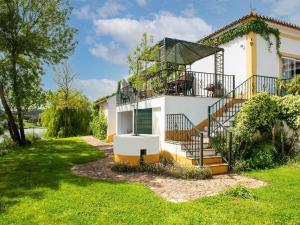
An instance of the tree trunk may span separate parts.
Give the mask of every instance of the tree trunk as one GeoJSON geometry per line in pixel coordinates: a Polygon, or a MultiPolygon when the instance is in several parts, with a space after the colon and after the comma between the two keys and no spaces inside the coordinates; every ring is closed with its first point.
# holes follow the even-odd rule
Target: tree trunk
{"type": "Polygon", "coordinates": [[[0,83],[0,96],[3,107],[5,111],[6,116],[7,114],[8,123],[10,131],[11,138],[19,145],[23,144],[22,143],[21,141],[19,132],[12,113],[8,104],[6,100],[5,95],[4,88],[2,83],[0,83]]]}
{"type": "Polygon", "coordinates": [[[68,137],[68,133],[67,128],[68,130],[67,125],[67,108],[64,108],[64,137],[68,137]]]}
{"type": "Polygon", "coordinates": [[[20,100],[20,96],[17,81],[17,64],[16,60],[17,56],[16,54],[12,54],[12,68],[13,84],[13,88],[15,103],[17,114],[19,126],[20,135],[21,145],[25,145],[27,143],[26,141],[24,129],[22,112],[20,100]]]}
{"type": "Polygon", "coordinates": [[[17,143],[17,141],[14,135],[13,131],[11,127],[11,125],[8,121],[8,129],[12,140],[16,143],[17,143]]]}
{"type": "Polygon", "coordinates": [[[23,119],[22,110],[20,106],[20,104],[17,108],[17,114],[18,118],[19,126],[21,141],[24,144],[28,143],[26,141],[24,129],[23,119]]]}

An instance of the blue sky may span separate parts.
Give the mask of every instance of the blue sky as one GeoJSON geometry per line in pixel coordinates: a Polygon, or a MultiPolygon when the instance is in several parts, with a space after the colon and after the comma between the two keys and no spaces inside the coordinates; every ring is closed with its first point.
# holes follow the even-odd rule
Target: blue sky
{"type": "MultiPolygon", "coordinates": [[[[139,40],[143,31],[153,36],[155,40],[159,40],[166,36],[193,41],[195,41],[217,29],[248,13],[250,0],[71,0],[71,3],[74,8],[70,21],[71,26],[75,27],[80,31],[76,37],[79,43],[74,53],[69,60],[73,69],[77,76],[74,87],[80,90],[92,99],[112,93],[116,88],[116,81],[128,76],[127,67],[127,56],[139,40]]],[[[300,23],[300,0],[253,0],[253,6],[258,13],[295,23],[300,23]]],[[[47,68],[43,81],[45,89],[54,89],[53,74],[51,69],[47,68]]]]}

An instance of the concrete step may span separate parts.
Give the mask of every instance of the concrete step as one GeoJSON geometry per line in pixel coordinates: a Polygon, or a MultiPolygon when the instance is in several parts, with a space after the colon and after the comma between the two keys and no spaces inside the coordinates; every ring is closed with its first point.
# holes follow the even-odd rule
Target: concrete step
{"type": "MultiPolygon", "coordinates": [[[[181,142],[181,146],[182,150],[189,150],[189,149],[197,147],[196,144],[199,144],[200,147],[200,142],[196,143],[196,142],[195,140],[194,144],[190,142],[186,144],[185,144],[181,142]]],[[[204,149],[209,148],[210,144],[208,143],[203,143],[203,145],[204,149]]]]}
{"type": "Polygon", "coordinates": [[[223,123],[220,123],[225,127],[229,127],[233,126],[233,121],[227,120],[229,121],[227,121],[223,123]]]}
{"type": "Polygon", "coordinates": [[[206,165],[214,164],[223,163],[223,157],[221,156],[204,156],[203,159],[203,164],[206,165]]]}
{"type": "MultiPolygon", "coordinates": [[[[200,137],[198,136],[191,136],[191,140],[194,141],[199,141],[200,139],[200,137]]],[[[204,143],[209,143],[209,138],[208,137],[204,137],[203,140],[204,143]]]]}
{"type": "Polygon", "coordinates": [[[218,163],[214,164],[204,165],[204,168],[209,168],[207,169],[211,170],[212,174],[215,175],[220,174],[224,174],[228,173],[228,168],[229,168],[227,163],[218,163]]]}
{"type": "Polygon", "coordinates": [[[229,118],[233,118],[237,113],[238,112],[224,112],[223,114],[217,117],[218,118],[223,117],[229,119],[229,118]]]}
{"type": "MultiPolygon", "coordinates": [[[[204,149],[203,152],[203,156],[215,156],[216,154],[215,150],[213,149],[204,149]]],[[[195,156],[192,152],[186,151],[186,157],[190,159],[194,159],[195,157],[195,156]]]]}

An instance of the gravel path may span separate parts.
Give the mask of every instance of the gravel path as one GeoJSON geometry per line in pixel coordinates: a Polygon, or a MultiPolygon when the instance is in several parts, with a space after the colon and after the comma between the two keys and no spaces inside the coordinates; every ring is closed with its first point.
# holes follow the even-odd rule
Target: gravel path
{"type": "Polygon", "coordinates": [[[240,183],[250,188],[261,187],[266,185],[266,183],[255,179],[234,174],[218,175],[214,176],[212,179],[202,180],[186,180],[168,177],[164,176],[152,175],[145,173],[119,173],[111,171],[111,167],[113,164],[113,147],[112,145],[98,140],[90,136],[84,136],[83,139],[88,143],[103,151],[107,156],[107,157],[87,164],[77,165],[72,168],[73,173],[81,176],[85,176],[96,179],[132,182],[137,182],[143,184],[148,187],[159,196],[169,201],[176,202],[184,202],[194,200],[200,197],[216,195],[230,187],[240,183]]]}

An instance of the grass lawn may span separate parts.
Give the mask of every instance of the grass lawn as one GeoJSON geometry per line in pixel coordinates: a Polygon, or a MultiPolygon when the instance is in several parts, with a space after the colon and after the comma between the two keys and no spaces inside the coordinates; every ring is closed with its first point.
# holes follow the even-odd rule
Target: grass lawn
{"type": "Polygon", "coordinates": [[[157,196],[147,188],[139,184],[132,184],[116,182],[108,182],[79,177],[71,174],[70,169],[74,164],[84,163],[104,156],[92,147],[86,144],[79,138],[70,138],[45,141],[41,141],[31,146],[24,148],[16,148],[6,156],[0,158],[0,224],[93,224],[252,224],[300,224],[300,167],[284,167],[268,170],[249,173],[249,175],[269,182],[268,186],[254,190],[258,200],[246,200],[223,196],[206,197],[189,203],[170,203],[157,196]]]}

